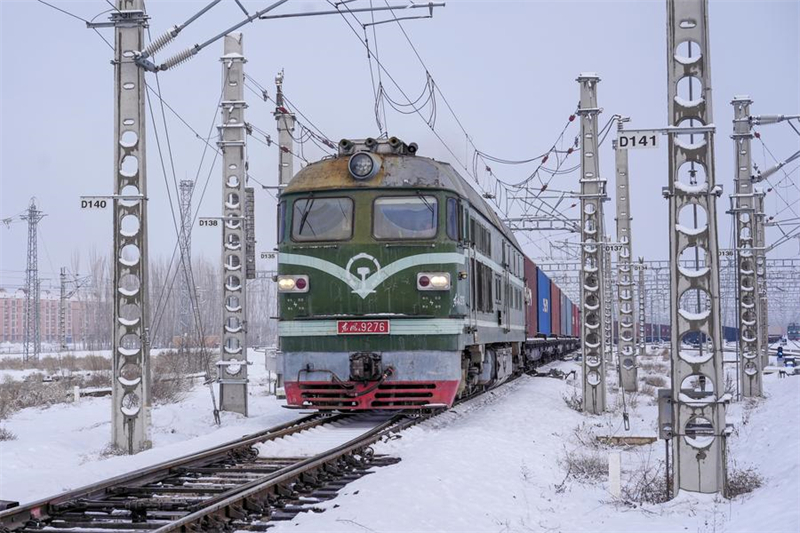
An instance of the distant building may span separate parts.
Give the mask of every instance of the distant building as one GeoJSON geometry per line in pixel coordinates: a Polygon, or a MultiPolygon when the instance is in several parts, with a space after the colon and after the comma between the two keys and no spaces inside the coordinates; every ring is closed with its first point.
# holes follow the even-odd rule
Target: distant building
{"type": "MultiPolygon", "coordinates": [[[[21,288],[13,291],[0,288],[0,304],[2,308],[2,320],[0,320],[0,342],[23,343],[24,335],[25,294],[21,288]]],[[[42,343],[60,343],[58,319],[60,295],[54,291],[42,290],[39,303],[40,309],[40,335],[42,343]]],[[[88,328],[90,302],[83,301],[76,296],[67,302],[65,316],[67,344],[85,343],[88,328]]]]}

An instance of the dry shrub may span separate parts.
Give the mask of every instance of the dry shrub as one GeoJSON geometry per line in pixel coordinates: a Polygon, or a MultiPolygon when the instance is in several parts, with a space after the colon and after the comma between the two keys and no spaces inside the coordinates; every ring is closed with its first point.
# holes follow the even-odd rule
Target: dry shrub
{"type": "Polygon", "coordinates": [[[50,356],[42,357],[40,359],[26,362],[21,358],[8,358],[0,359],[0,369],[21,370],[29,369],[40,370],[49,374],[55,374],[63,370],[76,371],[92,371],[111,370],[111,362],[110,358],[97,355],[91,355],[77,356],[70,354],[64,354],[59,357],[50,356]]]}
{"type": "Polygon", "coordinates": [[[647,358],[639,357],[637,364],[645,373],[661,376],[667,375],[669,370],[669,365],[662,361],[651,359],[653,358],[647,358]]]}
{"type": "Polygon", "coordinates": [[[570,392],[566,392],[562,393],[562,398],[567,406],[571,409],[578,412],[582,412],[582,400],[581,396],[578,392],[577,387],[573,387],[570,392]]]}
{"type": "Polygon", "coordinates": [[[628,482],[622,486],[620,498],[629,505],[646,503],[651,504],[656,504],[663,503],[669,500],[669,494],[667,488],[671,480],[665,479],[664,470],[664,461],[659,461],[655,468],[651,468],[649,461],[640,463],[639,467],[631,473],[630,477],[628,482]]]}
{"type": "Polygon", "coordinates": [[[0,427],[0,442],[5,441],[16,440],[17,438],[16,434],[15,434],[6,428],[2,427],[0,427]]]}
{"type": "Polygon", "coordinates": [[[734,462],[728,472],[726,495],[729,498],[734,498],[740,495],[751,492],[763,485],[764,479],[762,475],[758,472],[754,466],[749,466],[742,468],[738,468],[734,462]]]}
{"type": "Polygon", "coordinates": [[[5,419],[17,411],[28,407],[47,406],[67,401],[72,386],[66,381],[42,382],[43,374],[36,373],[26,377],[26,379],[21,381],[6,376],[0,386],[0,419],[5,419]]]}
{"type": "Polygon", "coordinates": [[[176,403],[184,399],[191,388],[191,381],[185,377],[191,367],[191,357],[187,354],[181,354],[176,351],[164,352],[153,358],[152,371],[151,396],[153,404],[163,404],[176,403]]]}
{"type": "Polygon", "coordinates": [[[657,396],[656,388],[651,385],[645,382],[640,388],[639,393],[644,396],[655,397],[657,396]]]}
{"type": "Polygon", "coordinates": [[[597,452],[590,452],[588,453],[575,450],[571,452],[564,452],[559,460],[559,464],[566,472],[566,478],[572,477],[581,482],[588,483],[596,483],[605,479],[608,475],[608,461],[605,456],[597,452]]]}
{"type": "Polygon", "coordinates": [[[653,387],[658,388],[662,388],[666,386],[666,380],[663,376],[655,375],[649,375],[644,377],[644,383],[653,387]]]}

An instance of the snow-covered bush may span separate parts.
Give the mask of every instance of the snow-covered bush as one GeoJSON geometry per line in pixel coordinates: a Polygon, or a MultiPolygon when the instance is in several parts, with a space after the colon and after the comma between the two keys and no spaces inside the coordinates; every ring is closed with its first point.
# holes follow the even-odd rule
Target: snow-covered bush
{"type": "Polygon", "coordinates": [[[565,481],[571,477],[581,482],[592,484],[605,480],[608,475],[608,460],[605,454],[595,451],[586,452],[576,449],[569,451],[565,449],[558,461],[559,465],[566,471],[565,481]]]}
{"type": "Polygon", "coordinates": [[[739,469],[735,463],[728,469],[726,493],[727,498],[734,498],[743,494],[749,493],[762,486],[764,482],[763,476],[758,472],[754,466],[749,466],[739,469]]]}
{"type": "Polygon", "coordinates": [[[0,441],[5,441],[16,440],[17,436],[12,432],[4,427],[0,427],[0,441]]]}
{"type": "Polygon", "coordinates": [[[644,377],[644,383],[653,387],[658,388],[662,388],[666,386],[666,380],[663,376],[659,375],[648,375],[644,377]]]}

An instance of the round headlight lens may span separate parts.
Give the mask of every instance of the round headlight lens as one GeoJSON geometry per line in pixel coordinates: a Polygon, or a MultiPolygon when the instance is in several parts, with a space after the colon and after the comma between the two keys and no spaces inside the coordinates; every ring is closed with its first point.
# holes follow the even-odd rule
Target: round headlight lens
{"type": "Polygon", "coordinates": [[[307,284],[306,280],[303,278],[298,278],[295,283],[297,289],[302,290],[306,288],[307,284]]]}
{"type": "Polygon", "coordinates": [[[360,178],[365,178],[371,174],[374,164],[373,160],[368,153],[357,153],[350,158],[349,165],[351,174],[355,177],[360,178]]]}
{"type": "Polygon", "coordinates": [[[292,290],[295,286],[295,281],[290,278],[281,278],[278,282],[279,289],[285,291],[292,290]]]}
{"type": "Polygon", "coordinates": [[[441,275],[435,275],[431,277],[430,282],[431,286],[435,288],[444,288],[449,285],[449,281],[447,276],[441,275]]]}
{"type": "Polygon", "coordinates": [[[428,287],[430,283],[430,279],[426,276],[424,275],[419,277],[418,282],[419,286],[422,287],[428,287]]]}

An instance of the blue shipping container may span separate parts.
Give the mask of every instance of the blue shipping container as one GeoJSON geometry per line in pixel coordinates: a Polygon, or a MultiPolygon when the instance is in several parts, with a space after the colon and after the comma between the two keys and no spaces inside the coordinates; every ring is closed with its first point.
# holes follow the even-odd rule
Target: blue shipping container
{"type": "Polygon", "coordinates": [[[571,309],[571,303],[569,299],[562,293],[561,321],[561,334],[567,337],[570,323],[571,309]]]}
{"type": "Polygon", "coordinates": [[[549,278],[541,270],[537,268],[537,272],[538,322],[538,332],[547,335],[551,335],[551,283],[549,278]]]}

